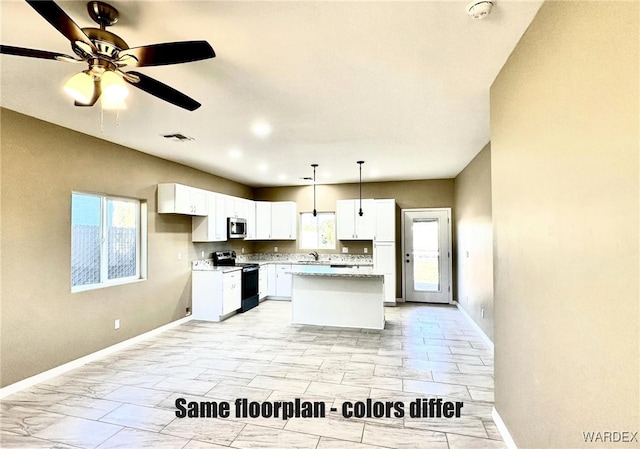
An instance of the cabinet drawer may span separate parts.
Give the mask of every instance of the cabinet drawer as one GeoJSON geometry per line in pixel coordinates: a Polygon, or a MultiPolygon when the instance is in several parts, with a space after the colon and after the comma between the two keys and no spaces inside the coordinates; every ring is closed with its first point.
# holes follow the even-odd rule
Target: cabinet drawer
{"type": "Polygon", "coordinates": [[[223,276],[223,288],[225,289],[229,286],[233,284],[240,284],[241,280],[241,272],[240,270],[229,273],[225,273],[223,276]]]}

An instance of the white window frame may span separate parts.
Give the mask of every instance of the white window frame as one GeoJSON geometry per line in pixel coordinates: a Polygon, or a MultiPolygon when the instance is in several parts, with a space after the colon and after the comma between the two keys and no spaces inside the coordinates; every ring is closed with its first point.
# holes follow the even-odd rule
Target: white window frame
{"type": "MultiPolygon", "coordinates": [[[[147,265],[147,225],[146,221],[147,211],[147,207],[146,202],[138,199],[109,195],[105,195],[85,192],[73,191],[71,197],[71,210],[73,206],[73,195],[79,195],[96,197],[100,199],[101,216],[100,217],[100,280],[98,283],[78,285],[77,286],[71,285],[71,293],[92,290],[131,283],[138,282],[146,279],[147,265]],[[108,218],[107,210],[108,200],[129,202],[135,204],[135,214],[137,235],[136,242],[136,273],[131,276],[114,279],[108,279],[108,238],[107,234],[108,230],[107,222],[108,218]]],[[[73,215],[70,221],[73,228],[73,215]]]]}
{"type": "Polygon", "coordinates": [[[337,221],[336,217],[336,213],[332,211],[327,211],[323,212],[317,212],[317,216],[321,215],[330,214],[333,216],[334,224],[334,232],[333,247],[322,247],[318,246],[319,239],[320,235],[317,233],[318,229],[316,226],[316,245],[312,247],[306,247],[302,245],[304,240],[302,236],[303,230],[303,216],[306,215],[312,214],[312,212],[301,212],[299,219],[300,226],[299,227],[299,238],[300,244],[299,249],[310,250],[329,250],[337,248],[337,232],[336,225],[337,221]]]}

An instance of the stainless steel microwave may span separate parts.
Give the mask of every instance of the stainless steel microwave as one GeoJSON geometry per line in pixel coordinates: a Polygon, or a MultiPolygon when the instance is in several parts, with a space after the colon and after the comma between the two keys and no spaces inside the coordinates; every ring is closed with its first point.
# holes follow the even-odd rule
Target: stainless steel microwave
{"type": "Polygon", "coordinates": [[[247,223],[246,219],[241,218],[229,217],[228,220],[228,233],[227,235],[228,239],[245,239],[247,232],[247,223]]]}

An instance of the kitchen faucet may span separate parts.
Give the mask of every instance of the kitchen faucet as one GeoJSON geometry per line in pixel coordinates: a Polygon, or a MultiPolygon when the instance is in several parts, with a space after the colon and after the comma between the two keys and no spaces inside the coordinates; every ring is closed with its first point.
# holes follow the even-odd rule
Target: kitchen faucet
{"type": "Polygon", "coordinates": [[[319,260],[319,256],[317,252],[316,251],[312,251],[312,252],[308,254],[312,256],[313,256],[315,261],[318,261],[319,260]]]}

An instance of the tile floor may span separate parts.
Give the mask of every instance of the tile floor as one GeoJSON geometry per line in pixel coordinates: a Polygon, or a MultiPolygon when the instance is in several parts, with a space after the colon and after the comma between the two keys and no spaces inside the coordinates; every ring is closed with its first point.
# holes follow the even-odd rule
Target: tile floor
{"type": "Polygon", "coordinates": [[[122,351],[5,398],[0,403],[0,447],[5,448],[94,448],[213,449],[217,448],[404,449],[502,449],[506,448],[490,416],[493,404],[493,355],[456,307],[415,304],[386,309],[387,323],[384,331],[326,328],[290,324],[291,303],[280,301],[265,301],[257,308],[219,323],[191,321],[122,351]],[[235,418],[176,418],[175,398],[197,401],[230,402],[232,411],[235,398],[272,402],[299,399],[326,403],[325,418],[235,418]],[[410,403],[418,397],[464,402],[460,418],[414,418],[408,417],[344,418],[340,410],[344,401],[403,401],[408,412],[410,403]]]}

